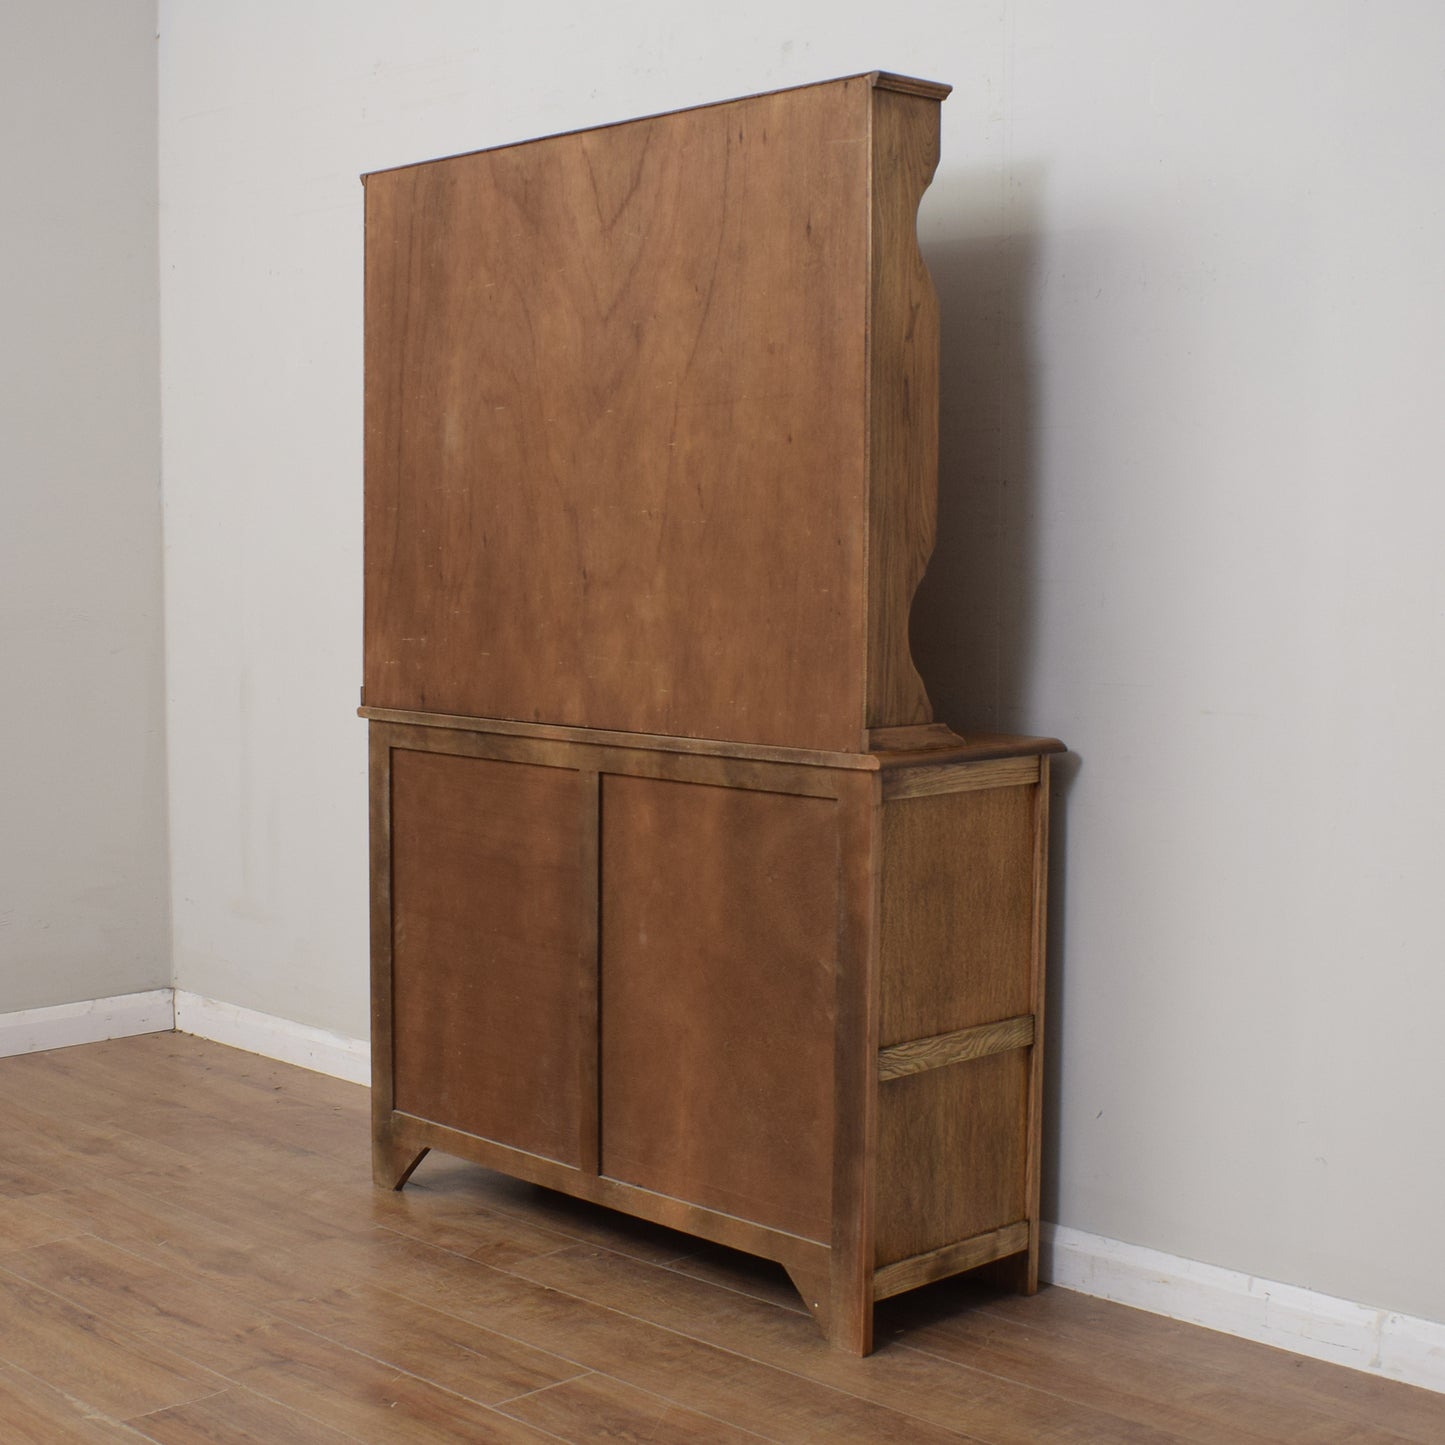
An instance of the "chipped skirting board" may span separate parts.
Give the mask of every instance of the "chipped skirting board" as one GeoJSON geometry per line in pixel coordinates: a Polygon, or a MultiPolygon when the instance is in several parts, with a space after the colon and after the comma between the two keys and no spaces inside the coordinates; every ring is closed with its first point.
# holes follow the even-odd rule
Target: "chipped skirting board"
{"type": "Polygon", "coordinates": [[[0,1014],[0,1057],[93,1043],[110,1039],[171,1030],[174,1026],[173,990],[169,987],[124,995],[0,1014]]]}
{"type": "Polygon", "coordinates": [[[1373,1308],[1299,1287],[1271,1281],[1057,1225],[1044,1224],[1041,1233],[1041,1275],[1058,1286],[1319,1359],[1445,1393],[1445,1323],[1373,1308]]]}
{"type": "Polygon", "coordinates": [[[370,1050],[368,1042],[176,989],[175,994],[175,1030],[353,1082],[370,1085],[370,1050]]]}

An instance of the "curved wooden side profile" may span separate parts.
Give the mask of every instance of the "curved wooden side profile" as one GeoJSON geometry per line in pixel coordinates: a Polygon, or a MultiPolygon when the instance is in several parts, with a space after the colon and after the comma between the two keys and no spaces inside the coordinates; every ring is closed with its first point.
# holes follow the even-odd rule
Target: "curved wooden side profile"
{"type": "Polygon", "coordinates": [[[940,312],[938,296],[920,250],[917,233],[917,208],[935,172],[939,155],[938,103],[912,94],[881,89],[875,94],[872,121],[871,307],[869,321],[868,465],[869,469],[867,727],[871,732],[932,723],[934,710],[912,657],[908,627],[913,601],[933,550],[936,533],[939,412],[940,312]]]}

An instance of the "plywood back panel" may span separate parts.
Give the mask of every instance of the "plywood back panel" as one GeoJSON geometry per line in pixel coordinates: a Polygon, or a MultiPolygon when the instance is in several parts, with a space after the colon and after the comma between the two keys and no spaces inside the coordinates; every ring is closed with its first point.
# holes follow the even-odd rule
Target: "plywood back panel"
{"type": "Polygon", "coordinates": [[[810,748],[857,750],[866,727],[918,721],[929,711],[907,656],[907,611],[931,534],[937,335],[920,278],[912,218],[936,145],[938,88],[891,93],[885,161],[907,157],[903,173],[878,190],[891,219],[875,226],[869,205],[877,76],[862,76],[374,174],[367,179],[367,447],[365,699],[369,706],[810,748]],[[888,332],[886,394],[870,413],[869,325],[888,332]],[[869,564],[870,486],[899,490],[900,503],[878,509],[891,539],[869,564]],[[869,643],[870,575],[892,618],[869,643]],[[869,297],[883,278],[890,300],[875,314],[869,297]],[[870,465],[870,431],[878,430],[884,460],[870,465]]]}
{"type": "Polygon", "coordinates": [[[588,969],[586,916],[594,895],[583,876],[583,779],[572,770],[397,749],[391,753],[392,979],[395,1107],[401,1111],[568,1163],[580,1162],[581,1017],[578,970],[588,969]]]}
{"type": "Polygon", "coordinates": [[[601,1167],[608,1176],[814,1239],[831,1238],[835,984],[840,908],[837,803],[830,799],[608,775],[602,788],[601,1167]]]}
{"type": "Polygon", "coordinates": [[[862,620],[863,350],[867,253],[867,86],[818,89],[813,105],[771,96],[372,176],[368,182],[369,618],[374,628],[365,688],[370,704],[651,732],[771,741],[856,739],[862,707],[857,678],[821,662],[856,653],[862,620]]]}

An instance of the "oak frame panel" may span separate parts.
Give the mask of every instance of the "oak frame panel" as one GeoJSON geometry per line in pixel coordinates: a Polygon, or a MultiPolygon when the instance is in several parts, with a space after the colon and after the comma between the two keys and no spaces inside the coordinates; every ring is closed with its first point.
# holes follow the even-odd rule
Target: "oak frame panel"
{"type": "MultiPolygon", "coordinates": [[[[372,721],[371,730],[373,914],[374,1137],[377,1184],[399,1189],[428,1149],[437,1148],[523,1179],[775,1260],[786,1268],[819,1324],[839,1346],[859,1355],[871,1351],[873,1302],[934,1279],[999,1258],[1017,1258],[1022,1288],[1036,1288],[1041,1127],[1044,883],[1047,850],[1047,760],[1041,751],[1032,754],[1034,783],[1020,783],[1017,769],[1000,773],[991,758],[949,765],[960,804],[991,789],[1030,788],[1032,873],[1027,984],[1030,1013],[879,1047],[883,946],[881,902],[890,858],[883,845],[886,810],[941,796],[937,766],[896,758],[870,770],[763,761],[503,733],[372,721]],[[597,916],[601,887],[583,891],[581,905],[592,957],[579,968],[577,995],[583,1035],[580,1163],[573,1166],[395,1109],[391,989],[391,760],[394,749],[556,768],[578,775],[589,803],[578,817],[593,839],[577,841],[596,876],[601,874],[599,803],[606,776],[698,784],[836,803],[838,828],[837,984],[832,1061],[831,1233],[827,1243],[601,1173],[597,994],[601,937],[597,916]],[[1018,1151],[1022,1215],[960,1239],[928,1239],[921,1251],[880,1262],[878,1236],[907,1237],[892,1194],[880,1203],[878,1134],[882,1091],[896,1089],[895,1079],[920,1079],[1015,1051],[1028,1053],[1018,1151]],[[917,795],[895,785],[911,764],[930,768],[928,786],[917,795]]],[[[916,1164],[924,1188],[945,1159],[928,1157],[916,1164]]],[[[905,907],[929,906],[903,879],[905,907]]]]}

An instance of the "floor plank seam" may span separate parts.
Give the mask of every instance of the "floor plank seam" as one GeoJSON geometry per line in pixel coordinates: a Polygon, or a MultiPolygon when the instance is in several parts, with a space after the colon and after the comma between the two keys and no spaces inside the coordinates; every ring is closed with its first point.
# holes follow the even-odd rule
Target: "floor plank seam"
{"type": "MultiPolygon", "coordinates": [[[[588,1376],[609,1381],[635,1393],[643,1395],[667,1407],[706,1419],[733,1431],[770,1445],[781,1445],[775,1437],[767,1436],[695,1405],[688,1405],[660,1392],[599,1370],[588,1371],[588,1376]]],[[[564,1381],[516,1398],[522,1399],[557,1388],[558,1384],[573,1383],[564,1381]]]]}
{"type": "Polygon", "coordinates": [[[5,1366],[30,1381],[42,1390],[53,1393],[78,1412],[83,1420],[96,1422],[110,1427],[126,1430],[131,1428],[126,1421],[107,1413],[89,1401],[45,1379],[22,1365],[6,1359],[5,1366]]]}
{"type": "Polygon", "coordinates": [[[333,1421],[324,1418],[292,1402],[281,1398],[253,1385],[245,1384],[238,1380],[231,1380],[231,1389],[255,1396],[313,1423],[330,1430],[356,1445],[368,1445],[365,1440],[344,1429],[333,1421]]]}
{"type": "MultiPolygon", "coordinates": [[[[559,1242],[553,1249],[537,1252],[534,1257],[543,1258],[576,1246],[580,1241],[572,1237],[559,1233],[544,1226],[530,1224],[529,1227],[543,1233],[554,1234],[559,1242]]],[[[409,1239],[428,1244],[433,1242],[421,1232],[414,1232],[401,1227],[396,1222],[378,1222],[377,1227],[409,1239]]],[[[479,1208],[478,1214],[497,1220],[499,1224],[516,1223],[529,1223],[479,1208]]],[[[474,1256],[464,1255],[461,1257],[470,1258],[474,1256]]]]}
{"type": "MultiPolygon", "coordinates": [[[[1060,1401],[1071,1409],[1129,1423],[1144,1428],[1157,1428],[1138,1418],[1138,1412],[1123,1413],[1113,1408],[1106,1411],[1103,1407],[1086,1403],[1060,1391],[1036,1384],[1015,1373],[1008,1373],[965,1364],[912,1341],[898,1341],[900,1347],[914,1352],[936,1363],[950,1364],[955,1368],[1060,1401]]],[[[1194,1422],[1203,1434],[1172,1435],[1168,1437],[1192,1445],[1219,1440],[1221,1426],[1207,1417],[1195,1415],[1194,1422]]],[[[1360,1421],[1324,1408],[1311,1407],[1321,1423],[1337,1424],[1345,1428],[1360,1429],[1360,1421]]],[[[1422,1445],[1410,1437],[1397,1435],[1387,1429],[1380,1434],[1380,1427],[1371,1426],[1377,1433],[1369,1437],[1379,1445],[1390,1445],[1393,1441],[1403,1445],[1422,1445]]],[[[1143,1396],[1129,1396],[1148,1405],[1163,1405],[1168,1402],[1151,1400],[1143,1396]]],[[[1220,1384],[1228,1385],[1232,1378],[1228,1372],[1219,1367],[1220,1384]]],[[[1181,1406],[1176,1395],[1173,1407],[1192,1412],[1194,1408],[1189,1402],[1181,1406]]]]}
{"type": "MultiPolygon", "coordinates": [[[[1310,1392],[1308,1406],[1301,1406],[1320,1418],[1346,1429],[1361,1429],[1359,1410],[1341,1409],[1324,1394],[1310,1392]]],[[[1238,1382],[1237,1368],[1209,1360],[1189,1360],[1188,1369],[1205,1377],[1204,1383],[1215,1389],[1223,1387],[1233,1390],[1247,1389],[1238,1382]]],[[[1039,1338],[1039,1332],[1029,1325],[981,1305],[978,1313],[1033,1337],[1029,1344],[1048,1349],[1049,1338],[1039,1338]]],[[[1436,1440],[1445,1436],[1400,1435],[1388,1427],[1369,1423],[1381,1445],[1397,1440],[1404,1445],[1436,1445],[1436,1440]]],[[[1313,1363],[1323,1363],[1254,1341],[1247,1341],[1250,1351],[1272,1350],[1282,1358],[1281,1363],[1290,1368],[1303,1368],[1313,1363]]],[[[926,1342],[908,1340],[899,1342],[908,1350],[914,1350],[932,1360],[949,1361],[948,1355],[937,1354],[926,1342]]],[[[1011,1374],[1001,1374],[996,1371],[983,1371],[996,1379],[1009,1380],[1013,1383],[1026,1383],[1011,1374]]],[[[1076,1344],[1086,1344],[1071,1333],[1063,1337],[1076,1344]]],[[[1234,1336],[1212,1331],[1226,1340],[1235,1340],[1234,1336]]],[[[1275,1389],[1269,1393],[1272,1399],[1280,1399],[1275,1389]]],[[[1190,1329],[1205,1328],[1200,1325],[1188,1325],[1190,1329]]],[[[1382,1383],[1400,1384],[1394,1380],[1382,1383]]]]}
{"type": "MultiPolygon", "coordinates": [[[[193,1406],[233,1390],[248,1388],[238,1378],[200,1360],[184,1348],[159,1338],[150,1332],[123,1325],[112,1316],[91,1315],[95,1318],[101,1319],[138,1345],[148,1346],[163,1354],[214,1377],[222,1382],[220,1388],[190,1399],[175,1401],[145,1414],[158,1414],[162,1411],[193,1406]]],[[[54,1291],[45,1290],[72,1308],[91,1314],[88,1310],[54,1291]]],[[[276,1404],[285,1406],[286,1401],[272,1400],[276,1404]]]]}
{"type": "Polygon", "coordinates": [[[138,1429],[141,1422],[154,1416],[164,1414],[179,1408],[197,1406],[231,1392],[237,1388],[237,1383],[223,1376],[225,1383],[219,1388],[206,1395],[183,1402],[183,1406],[170,1404],[127,1417],[119,1423],[138,1429]]]}
{"type": "MultiPolygon", "coordinates": [[[[495,1414],[503,1414],[496,1404],[465,1393],[439,1381],[419,1374],[392,1360],[386,1359],[354,1345],[348,1345],[323,1331],[282,1318],[280,1322],[323,1341],[332,1346],[363,1358],[394,1372],[396,1376],[414,1380],[425,1386],[495,1414]]],[[[517,1343],[525,1343],[478,1325],[473,1321],[464,1321],[497,1337],[517,1343]]]]}
{"type": "MultiPolygon", "coordinates": [[[[629,1252],[621,1246],[613,1247],[600,1244],[593,1236],[570,1231],[551,1220],[540,1224],[524,1207],[502,1207],[494,1203],[476,1206],[501,1221],[512,1221],[549,1233],[555,1234],[566,1241],[565,1247],[584,1246],[607,1248],[609,1252],[642,1263],[655,1262],[629,1252]]],[[[623,1225],[637,1222],[633,1217],[600,1205],[591,1206],[603,1219],[623,1225]]],[[[558,1195],[542,1186],[534,1186],[539,1192],[565,1201],[568,1196],[558,1195]]],[[[418,1187],[425,1189],[428,1185],[423,1177],[418,1187]]],[[[665,1226],[654,1226],[660,1230],[676,1233],[665,1226]]],[[[676,1257],[679,1259],[689,1257],[691,1250],[676,1257]]],[[[483,1166],[473,1166],[480,1170],[483,1166]]]]}
{"type": "Polygon", "coordinates": [[[493,1403],[493,1407],[499,1410],[504,1410],[506,1406],[544,1394],[563,1385],[575,1383],[580,1380],[597,1376],[600,1372],[590,1369],[584,1369],[577,1374],[561,1380],[557,1380],[531,1390],[524,1391],[493,1403]]]}
{"type": "MultiPolygon", "coordinates": [[[[768,1360],[720,1345],[687,1332],[588,1299],[571,1291],[550,1285],[542,1285],[524,1275],[500,1266],[491,1265],[436,1245],[426,1247],[447,1253],[476,1267],[509,1277],[532,1288],[549,1290],[581,1303],[655,1330],[687,1340],[706,1349],[735,1358],[793,1379],[798,1379],[811,1386],[883,1411],[898,1415],[902,1419],[912,1419],[936,1428],[941,1428],[963,1440],[976,1442],[976,1445],[990,1445],[978,1437],[964,1433],[951,1426],[942,1426],[928,1419],[810,1377],[768,1360]]],[[[487,1329],[463,1315],[454,1314],[433,1301],[419,1300],[400,1291],[381,1286],[384,1290],[479,1328],[487,1329]]],[[[672,1398],[652,1391],[646,1391],[682,1409],[693,1409],[700,1414],[706,1413],[672,1398]]],[[[517,1336],[506,1335],[502,1336],[531,1348],[543,1349],[548,1353],[554,1353],[517,1336]]],[[[565,1356],[560,1356],[565,1362],[578,1365],[579,1369],[605,1375],[565,1356]]],[[[807,1318],[800,1315],[796,1317],[774,1305],[786,1318],[807,1318]]],[[[746,1429],[730,1421],[722,1421],[735,1429],[746,1429]]],[[[623,1256],[636,1264],[646,1263],[629,1256],[623,1256]]],[[[584,1247],[602,1249],[602,1247],[589,1243],[584,1247]]],[[[634,1390],[645,1388],[628,1382],[634,1390]]]]}
{"type": "MultiPolygon", "coordinates": [[[[785,1365],[714,1342],[677,1327],[650,1320],[614,1306],[601,1304],[567,1289],[554,1285],[539,1286],[525,1276],[496,1266],[485,1266],[537,1287],[547,1288],[595,1308],[683,1339],[717,1352],[804,1382],[811,1386],[898,1416],[902,1419],[912,1419],[936,1429],[941,1428],[977,1445],[990,1445],[988,1442],[910,1411],[900,1409],[804,1374],[785,1365]]],[[[798,1318],[776,1306],[769,1306],[789,1320],[798,1318]]]]}
{"type": "MultiPolygon", "coordinates": [[[[128,1337],[157,1349],[194,1368],[202,1370],[224,1382],[221,1388],[190,1400],[175,1402],[144,1414],[151,1415],[198,1404],[233,1390],[241,1390],[257,1396],[283,1409],[289,1410],[323,1427],[332,1429],[361,1445],[365,1443],[328,1421],[312,1414],[292,1403],[244,1381],[196,1357],[193,1346],[188,1348],[184,1341],[178,1344],[157,1338],[152,1329],[145,1329],[123,1324],[112,1316],[97,1315],[60,1292],[0,1266],[0,1271],[56,1299],[69,1308],[101,1320],[128,1337]]],[[[256,1306],[238,1296],[239,1300],[258,1312],[253,1325],[262,1326],[286,1323],[280,1317],[270,1314],[264,1306],[256,1306]]],[[[117,1249],[148,1265],[154,1265],[154,1261],[128,1250],[113,1242],[93,1234],[88,1236],[109,1247],[117,1249]]],[[[6,1361],[34,1378],[41,1379],[13,1362],[6,1361]]],[[[47,1381],[39,1380],[50,1389],[59,1388],[47,1381]]],[[[129,1421],[114,1421],[129,1428],[129,1421]]],[[[348,1348],[333,1341],[327,1340],[339,1348],[348,1348]]],[[[111,1424],[111,1417],[97,1415],[111,1424]]],[[[146,1431],[142,1438],[153,1438],[146,1431]]],[[[391,1367],[390,1362],[379,1362],[391,1367]]],[[[144,1419],[137,1416],[130,1419],[144,1419]]]]}
{"type": "MultiPolygon", "coordinates": [[[[372,1285],[378,1292],[391,1295],[398,1299],[431,1310],[444,1317],[484,1332],[506,1342],[545,1354],[563,1364],[575,1367],[579,1375],[599,1372],[578,1360],[546,1347],[535,1345],[519,1336],[492,1329],[488,1326],[445,1308],[434,1300],[423,1300],[386,1285],[372,1285]]],[[[492,1268],[477,1261],[468,1261],[480,1268],[492,1268]]]]}

